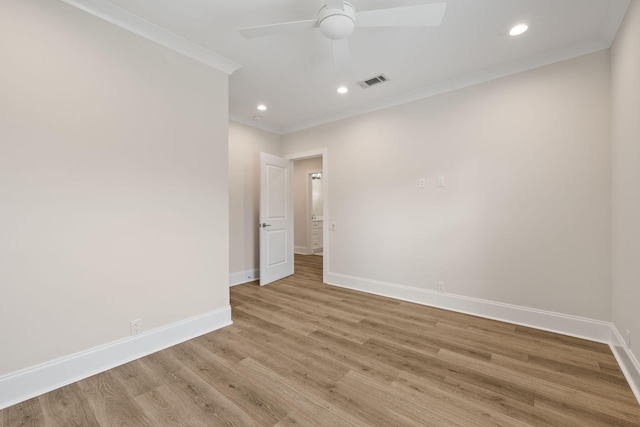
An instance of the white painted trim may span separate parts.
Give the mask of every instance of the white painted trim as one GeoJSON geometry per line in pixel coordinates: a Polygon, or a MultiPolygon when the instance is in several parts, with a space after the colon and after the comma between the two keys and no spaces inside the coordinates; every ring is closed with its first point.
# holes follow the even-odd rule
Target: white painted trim
{"type": "Polygon", "coordinates": [[[640,364],[638,360],[628,347],[625,344],[625,340],[619,332],[617,328],[612,323],[611,328],[612,329],[610,346],[614,355],[624,374],[637,400],[640,404],[640,364]]]}
{"type": "Polygon", "coordinates": [[[613,323],[553,312],[457,295],[449,294],[402,285],[330,272],[325,275],[325,283],[332,285],[396,299],[501,321],[608,344],[635,396],[640,404],[640,364],[634,354],[627,348],[621,335],[613,323]]]}
{"type": "Polygon", "coordinates": [[[310,150],[308,151],[289,154],[285,155],[284,158],[295,161],[296,160],[301,160],[319,157],[323,157],[324,153],[324,150],[320,149],[321,150],[313,149],[315,150],[310,150]]]}
{"type": "Polygon", "coordinates": [[[308,255],[312,254],[311,250],[306,246],[294,246],[294,253],[304,255],[308,255]]]}
{"type": "Polygon", "coordinates": [[[0,409],[5,408],[72,383],[177,344],[232,324],[230,305],[216,310],[162,327],[116,341],[15,372],[0,377],[0,409]]]}
{"type": "Polygon", "coordinates": [[[632,1],[630,0],[620,0],[627,3],[625,6],[615,7],[610,5],[607,9],[602,18],[600,34],[600,38],[606,40],[610,40],[612,44],[615,39],[622,22],[632,1]]]}
{"type": "MultiPolygon", "coordinates": [[[[304,177],[305,175],[305,201],[306,199],[305,207],[305,238],[307,246],[308,246],[306,254],[314,254],[315,251],[322,251],[322,248],[316,249],[313,248],[313,227],[312,229],[313,221],[312,219],[313,215],[313,187],[311,175],[314,173],[322,172],[322,170],[314,169],[309,170],[305,170],[304,177]]],[[[324,206],[324,199],[323,204],[324,206]]]]}
{"type": "Polygon", "coordinates": [[[105,0],[61,0],[64,2],[110,23],[161,45],[165,47],[230,75],[242,66],[193,42],[125,10],[105,0]]]}
{"type": "Polygon", "coordinates": [[[229,277],[229,287],[233,286],[254,281],[259,280],[260,276],[260,271],[258,267],[253,269],[247,270],[234,273],[231,273],[229,277]]]}
{"type": "Polygon", "coordinates": [[[246,125],[253,128],[269,132],[278,135],[283,135],[282,127],[274,125],[269,125],[268,123],[251,119],[240,114],[229,111],[229,120],[242,124],[246,125]]]}
{"type": "Polygon", "coordinates": [[[561,47],[549,52],[509,63],[499,65],[447,80],[440,81],[420,88],[366,103],[366,105],[338,111],[325,116],[287,126],[282,127],[281,134],[288,134],[365,114],[390,108],[442,94],[473,86],[549,65],[558,62],[568,60],[610,48],[611,43],[602,41],[593,41],[585,43],[561,47]]]}
{"type": "Polygon", "coordinates": [[[480,299],[463,296],[437,292],[408,286],[334,273],[329,273],[326,282],[329,284],[416,303],[506,322],[604,343],[609,343],[611,334],[610,323],[596,320],[536,309],[480,299]]]}
{"type": "Polygon", "coordinates": [[[323,189],[323,283],[326,283],[329,270],[330,250],[329,222],[331,217],[330,212],[329,196],[330,192],[329,154],[329,150],[325,147],[302,152],[286,154],[284,157],[290,160],[299,160],[317,157],[322,157],[323,189]]]}

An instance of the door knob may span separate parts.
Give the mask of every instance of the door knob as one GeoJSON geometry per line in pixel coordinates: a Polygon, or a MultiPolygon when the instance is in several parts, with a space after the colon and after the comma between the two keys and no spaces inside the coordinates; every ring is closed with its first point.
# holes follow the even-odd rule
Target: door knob
{"type": "Polygon", "coordinates": [[[259,228],[263,228],[271,226],[271,224],[264,223],[260,223],[259,226],[259,228]]]}

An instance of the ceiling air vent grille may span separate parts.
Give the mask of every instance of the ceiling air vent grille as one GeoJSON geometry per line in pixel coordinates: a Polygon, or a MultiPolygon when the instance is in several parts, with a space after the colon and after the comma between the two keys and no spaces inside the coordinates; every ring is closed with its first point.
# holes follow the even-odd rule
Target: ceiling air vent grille
{"type": "Polygon", "coordinates": [[[380,75],[370,78],[356,83],[364,89],[368,88],[374,85],[385,82],[389,80],[385,75],[381,74],[380,75]]]}

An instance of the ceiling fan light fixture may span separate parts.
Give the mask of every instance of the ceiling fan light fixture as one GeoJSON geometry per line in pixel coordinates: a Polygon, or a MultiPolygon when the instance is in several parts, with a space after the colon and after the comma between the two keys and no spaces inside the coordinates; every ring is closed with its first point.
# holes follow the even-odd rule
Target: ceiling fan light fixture
{"type": "Polygon", "coordinates": [[[328,9],[325,5],[319,12],[318,26],[321,33],[326,37],[333,40],[343,39],[349,36],[355,29],[355,10],[351,4],[344,2],[344,10],[336,9],[328,9]]]}
{"type": "Polygon", "coordinates": [[[526,24],[518,24],[511,28],[510,32],[508,33],[512,36],[516,36],[522,34],[528,30],[528,25],[526,24]]]}

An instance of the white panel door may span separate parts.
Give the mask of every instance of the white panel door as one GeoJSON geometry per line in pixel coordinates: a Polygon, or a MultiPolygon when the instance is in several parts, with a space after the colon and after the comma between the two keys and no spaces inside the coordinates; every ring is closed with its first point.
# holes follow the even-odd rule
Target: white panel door
{"type": "Polygon", "coordinates": [[[260,186],[260,218],[259,222],[260,258],[260,286],[264,285],[293,274],[294,267],[293,212],[292,161],[265,153],[260,153],[260,169],[261,173],[260,186]]]}

